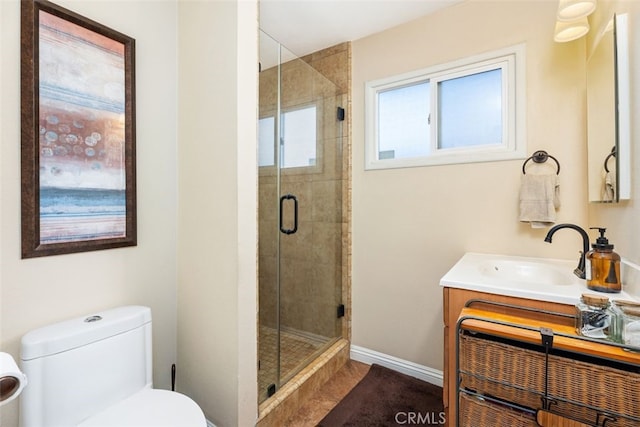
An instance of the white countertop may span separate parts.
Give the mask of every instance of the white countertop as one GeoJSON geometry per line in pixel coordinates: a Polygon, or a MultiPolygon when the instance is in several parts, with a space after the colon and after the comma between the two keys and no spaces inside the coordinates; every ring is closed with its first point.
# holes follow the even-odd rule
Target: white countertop
{"type": "Polygon", "coordinates": [[[463,289],[508,296],[575,305],[579,302],[582,293],[600,294],[614,300],[637,300],[624,291],[620,293],[603,293],[588,289],[584,279],[580,279],[572,273],[578,264],[578,260],[564,260],[477,253],[467,253],[441,278],[440,286],[463,289]]]}

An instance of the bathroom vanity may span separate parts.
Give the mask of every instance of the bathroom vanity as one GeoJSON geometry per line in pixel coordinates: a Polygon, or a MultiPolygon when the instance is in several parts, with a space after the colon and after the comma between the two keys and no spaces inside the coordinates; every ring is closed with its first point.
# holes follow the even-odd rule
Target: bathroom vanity
{"type": "MultiPolygon", "coordinates": [[[[546,324],[555,325],[554,328],[569,331],[573,330],[574,324],[575,304],[579,301],[581,293],[590,292],[586,287],[584,281],[574,276],[575,261],[555,260],[472,253],[466,253],[440,281],[443,288],[444,340],[444,369],[443,398],[448,426],[458,426],[456,418],[458,400],[457,385],[457,351],[459,346],[465,353],[460,357],[467,357],[470,348],[475,348],[474,359],[478,354],[477,349],[492,353],[491,363],[495,363],[496,351],[492,346],[496,344],[490,341],[482,342],[467,339],[462,343],[456,343],[460,335],[458,321],[462,313],[472,310],[489,313],[492,318],[501,316],[534,326],[546,324]],[[557,313],[566,317],[550,313],[557,313]]],[[[509,366],[490,366],[494,370],[515,370],[512,360],[509,366]]],[[[634,299],[623,293],[609,295],[616,299],[634,299]]],[[[526,360],[520,360],[515,366],[517,371],[519,364],[529,360],[528,355],[526,360]]],[[[640,356],[636,359],[640,368],[640,356]]]]}

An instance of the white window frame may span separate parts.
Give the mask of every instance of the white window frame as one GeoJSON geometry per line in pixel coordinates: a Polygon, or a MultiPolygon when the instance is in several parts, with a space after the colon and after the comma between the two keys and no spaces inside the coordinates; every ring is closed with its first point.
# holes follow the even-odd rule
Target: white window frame
{"type": "Polygon", "coordinates": [[[496,161],[519,159],[526,158],[526,95],[525,44],[520,44],[498,50],[470,57],[460,60],[365,83],[365,170],[367,170],[496,161]],[[502,144],[482,145],[440,149],[438,145],[438,83],[444,81],[488,71],[502,69],[502,144]],[[391,89],[397,89],[424,81],[430,82],[431,109],[430,126],[430,150],[427,156],[387,159],[379,159],[378,126],[378,94],[391,89]]]}

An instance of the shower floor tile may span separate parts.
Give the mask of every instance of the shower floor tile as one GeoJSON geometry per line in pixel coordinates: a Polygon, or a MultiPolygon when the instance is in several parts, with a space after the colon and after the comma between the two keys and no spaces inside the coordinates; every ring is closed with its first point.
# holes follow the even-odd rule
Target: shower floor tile
{"type": "MultiPolygon", "coordinates": [[[[317,339],[303,336],[294,332],[285,331],[281,331],[280,336],[281,340],[280,344],[281,360],[281,385],[285,382],[307,364],[329,342],[328,338],[317,339]]],[[[259,354],[258,388],[259,400],[261,402],[267,398],[267,389],[270,384],[276,383],[277,365],[277,356],[276,352],[277,336],[277,331],[271,327],[260,326],[258,350],[259,354]]]]}

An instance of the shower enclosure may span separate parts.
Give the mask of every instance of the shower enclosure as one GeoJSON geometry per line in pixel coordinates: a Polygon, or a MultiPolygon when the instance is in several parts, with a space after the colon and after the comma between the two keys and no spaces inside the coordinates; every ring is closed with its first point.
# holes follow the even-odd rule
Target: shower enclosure
{"type": "Polygon", "coordinates": [[[259,285],[258,394],[261,403],[317,357],[341,336],[343,257],[343,232],[346,220],[343,216],[343,197],[345,178],[342,141],[343,97],[336,86],[302,59],[298,58],[261,30],[260,35],[259,111],[259,285]]]}

